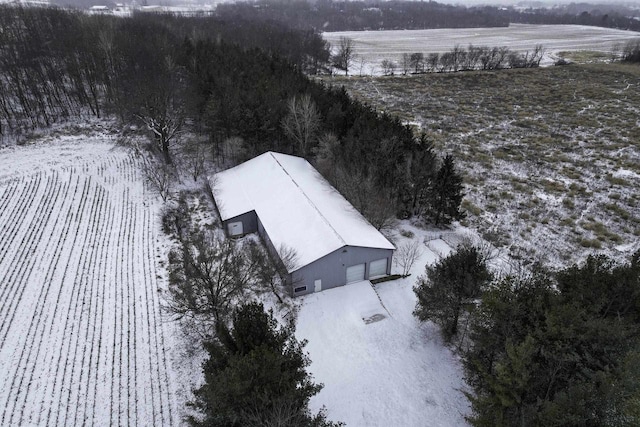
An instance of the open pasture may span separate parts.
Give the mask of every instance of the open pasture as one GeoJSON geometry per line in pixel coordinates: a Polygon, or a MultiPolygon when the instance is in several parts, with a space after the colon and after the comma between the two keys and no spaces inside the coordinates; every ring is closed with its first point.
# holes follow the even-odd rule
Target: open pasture
{"type": "Polygon", "coordinates": [[[603,252],[615,257],[624,256],[640,248],[640,132],[638,118],[640,99],[640,68],[633,64],[575,64],[533,69],[440,73],[412,76],[348,78],[335,76],[329,80],[334,84],[344,85],[351,94],[381,110],[394,115],[424,131],[440,152],[453,153],[466,182],[466,195],[462,205],[468,213],[467,224],[515,258],[544,261],[553,265],[566,265],[580,260],[590,253],[603,252]]]}

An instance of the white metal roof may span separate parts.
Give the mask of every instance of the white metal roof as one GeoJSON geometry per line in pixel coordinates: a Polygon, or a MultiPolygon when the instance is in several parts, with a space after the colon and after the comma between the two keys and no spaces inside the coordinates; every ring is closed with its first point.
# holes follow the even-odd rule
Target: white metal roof
{"type": "Polygon", "coordinates": [[[223,221],[254,210],[276,249],[289,248],[296,251],[296,266],[289,271],[296,270],[344,246],[354,246],[389,249],[394,249],[393,245],[374,227],[303,158],[272,152],[267,152],[240,165],[214,175],[210,180],[216,202],[223,221]]]}

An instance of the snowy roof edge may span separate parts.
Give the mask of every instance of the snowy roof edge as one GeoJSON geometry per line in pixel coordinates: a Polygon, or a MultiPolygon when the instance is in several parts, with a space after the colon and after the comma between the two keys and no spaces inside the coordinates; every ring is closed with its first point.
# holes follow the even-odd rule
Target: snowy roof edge
{"type": "Polygon", "coordinates": [[[276,249],[280,253],[279,245],[292,248],[301,255],[301,262],[288,272],[293,272],[345,246],[395,250],[394,245],[374,227],[305,159],[298,157],[269,151],[239,165],[217,173],[208,178],[215,201],[223,221],[255,211],[276,249]],[[277,188],[280,203],[275,203],[266,193],[273,194],[273,188],[277,188]],[[309,245],[308,241],[315,241],[314,245],[309,245]],[[216,186],[222,182],[221,189],[216,186]]]}

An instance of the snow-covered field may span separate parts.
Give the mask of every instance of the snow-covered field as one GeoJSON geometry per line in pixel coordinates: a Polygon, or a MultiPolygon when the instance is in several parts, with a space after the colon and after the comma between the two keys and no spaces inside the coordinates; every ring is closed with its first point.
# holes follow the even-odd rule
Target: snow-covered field
{"type": "Polygon", "coordinates": [[[157,214],[160,207],[156,197],[148,194],[131,151],[114,145],[112,137],[106,134],[87,136],[60,136],[25,146],[0,148],[0,367],[0,425],[177,425],[180,421],[180,409],[176,401],[175,380],[169,361],[169,334],[162,320],[159,296],[160,274],[156,252],[157,240],[161,239],[157,214]]]}
{"type": "Polygon", "coordinates": [[[335,49],[341,37],[351,38],[354,42],[355,60],[351,67],[351,74],[359,74],[372,75],[382,74],[380,64],[382,60],[387,59],[399,63],[403,53],[443,53],[449,51],[456,45],[466,48],[470,44],[477,46],[499,47],[504,46],[516,52],[532,51],[536,44],[542,44],[546,53],[541,65],[554,63],[558,52],[587,50],[591,51],[610,52],[615,45],[620,44],[624,45],[627,41],[640,38],[640,33],[614,29],[574,25],[545,25],[513,24],[508,27],[493,28],[442,29],[420,30],[358,31],[326,32],[322,35],[335,49]]]}
{"type": "MultiPolygon", "coordinates": [[[[422,245],[422,255],[413,267],[411,277],[372,286],[368,281],[341,287],[302,297],[296,334],[299,339],[309,339],[307,348],[312,362],[310,370],[316,381],[324,383],[324,389],[310,401],[312,409],[317,411],[324,405],[330,420],[345,422],[347,426],[359,427],[392,426],[467,426],[464,416],[471,412],[463,391],[466,387],[459,359],[443,344],[438,328],[432,323],[421,324],[412,314],[417,300],[412,289],[418,276],[423,274],[425,265],[448,253],[452,249],[443,241],[435,238],[422,245]]],[[[405,222],[401,227],[415,233],[414,239],[424,240],[426,232],[412,227],[405,222]]],[[[397,235],[396,243],[402,244],[406,239],[397,235]]]]}

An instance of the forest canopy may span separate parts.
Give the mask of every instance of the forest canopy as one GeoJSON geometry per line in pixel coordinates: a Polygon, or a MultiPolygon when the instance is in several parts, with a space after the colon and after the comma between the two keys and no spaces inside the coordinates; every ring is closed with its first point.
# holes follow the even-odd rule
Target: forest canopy
{"type": "MultiPolygon", "coordinates": [[[[260,20],[137,14],[130,18],[91,15],[54,9],[3,7],[0,11],[0,109],[0,134],[19,138],[34,129],[88,116],[116,116],[123,125],[145,129],[166,164],[172,163],[171,147],[183,132],[202,135],[215,159],[226,166],[243,161],[270,150],[303,156],[317,164],[318,169],[378,228],[386,227],[393,216],[423,215],[426,220],[444,224],[462,217],[454,205],[453,215],[443,214],[449,202],[440,198],[436,202],[433,187],[441,161],[427,136],[416,136],[411,128],[399,120],[352,99],[343,88],[327,86],[307,76],[329,67],[329,46],[315,30],[292,29],[280,23],[260,20]],[[313,113],[303,129],[293,130],[287,123],[304,108],[313,113]]],[[[446,166],[455,173],[447,175],[455,182],[460,180],[451,160],[446,166]]],[[[453,199],[458,205],[462,195],[459,187],[453,199]]]]}

